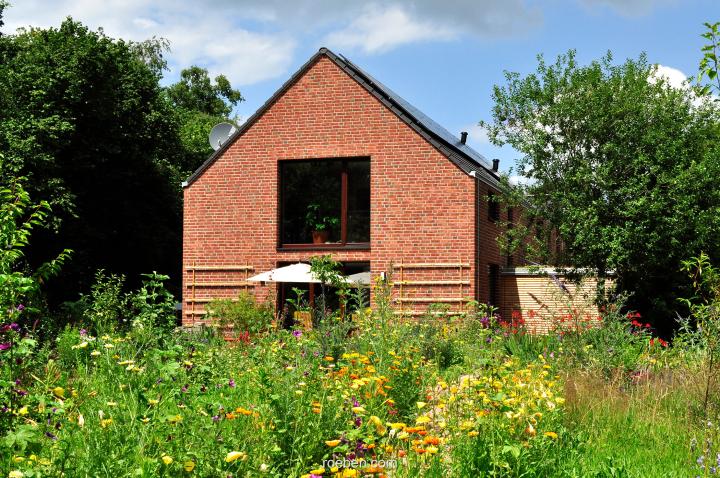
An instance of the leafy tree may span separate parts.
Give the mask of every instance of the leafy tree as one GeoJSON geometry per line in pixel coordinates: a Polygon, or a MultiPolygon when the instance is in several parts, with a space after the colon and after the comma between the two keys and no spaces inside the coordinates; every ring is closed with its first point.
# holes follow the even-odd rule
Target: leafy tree
{"type": "Polygon", "coordinates": [[[217,117],[229,117],[234,106],[243,99],[240,92],[232,88],[230,82],[224,75],[220,75],[215,78],[215,84],[213,84],[206,69],[196,66],[182,70],[179,82],[167,88],[168,97],[176,107],[189,111],[194,111],[217,117]]]}
{"type": "Polygon", "coordinates": [[[681,261],[705,251],[714,259],[720,257],[720,191],[714,183],[720,175],[720,114],[712,102],[699,99],[691,88],[673,88],[655,74],[655,67],[647,63],[645,56],[614,65],[611,54],[584,67],[577,64],[573,50],[549,64],[540,56],[537,72],[523,77],[517,73],[506,73],[507,85],[494,88],[493,122],[485,125],[494,144],[509,144],[523,154],[518,161],[519,172],[534,182],[521,187],[529,213],[544,219],[548,227],[556,229],[564,241],[567,261],[575,266],[595,268],[603,277],[610,269],[618,272],[621,289],[634,293],[631,306],[670,323],[677,304],[676,297],[690,285],[680,270],[681,261]]]}
{"type": "Polygon", "coordinates": [[[70,250],[63,250],[53,259],[41,265],[33,272],[29,272],[24,259],[30,236],[35,227],[41,227],[48,218],[49,205],[45,202],[33,205],[27,192],[22,185],[22,177],[11,181],[9,186],[0,188],[0,324],[15,322],[21,317],[32,316],[42,304],[40,294],[40,286],[50,278],[56,275],[71,254],[70,250]]]}
{"type": "Polygon", "coordinates": [[[720,76],[718,72],[720,65],[718,56],[720,55],[720,21],[713,23],[705,23],[706,30],[701,36],[710,42],[702,48],[703,56],[700,62],[699,69],[698,82],[701,83],[704,78],[708,78],[708,84],[700,86],[702,94],[710,94],[714,89],[717,94],[720,94],[720,76]]]}
{"type": "Polygon", "coordinates": [[[236,122],[236,118],[232,116],[232,108],[244,99],[238,90],[233,89],[228,79],[222,75],[217,76],[213,84],[206,69],[195,66],[186,69],[182,70],[180,80],[166,89],[167,96],[178,115],[179,135],[183,150],[177,163],[178,176],[184,179],[201,164],[213,152],[208,142],[208,135],[213,126],[224,121],[236,122]]]}
{"type": "Polygon", "coordinates": [[[171,163],[180,149],[176,117],[159,84],[163,66],[163,41],[153,40],[139,44],[109,38],[101,31],[93,31],[68,18],[58,28],[32,29],[0,38],[0,148],[7,156],[0,169],[0,183],[6,183],[8,178],[25,176],[31,196],[52,206],[54,213],[53,230],[37,235],[27,255],[34,264],[45,262],[58,243],[71,248],[76,253],[54,286],[55,298],[72,298],[92,280],[94,271],[99,268],[137,278],[141,272],[155,269],[179,277],[181,216],[178,184],[171,183],[164,164],[171,163]]]}
{"type": "MultiPolygon", "coordinates": [[[[5,0],[0,0],[0,28],[4,25],[3,16],[4,11],[7,6],[8,6],[8,2],[5,0]]],[[[0,32],[0,36],[2,36],[2,32],[0,32]]]]}

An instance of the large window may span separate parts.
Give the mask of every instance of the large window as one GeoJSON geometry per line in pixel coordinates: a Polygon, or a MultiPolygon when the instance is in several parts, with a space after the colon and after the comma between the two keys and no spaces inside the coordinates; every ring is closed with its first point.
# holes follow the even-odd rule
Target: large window
{"type": "Polygon", "coordinates": [[[359,246],[368,245],[370,241],[370,161],[366,159],[326,159],[322,160],[296,160],[280,162],[280,245],[284,247],[292,246],[305,247],[333,247],[353,245],[359,246]]]}

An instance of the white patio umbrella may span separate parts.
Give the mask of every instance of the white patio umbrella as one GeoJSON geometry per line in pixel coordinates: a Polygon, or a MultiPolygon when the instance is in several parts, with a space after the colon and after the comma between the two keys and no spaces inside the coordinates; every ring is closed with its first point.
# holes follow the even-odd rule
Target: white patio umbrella
{"type": "MultiPolygon", "coordinates": [[[[294,264],[278,268],[258,274],[247,279],[248,281],[257,282],[274,282],[297,283],[321,283],[312,271],[310,265],[305,263],[294,264]]],[[[370,272],[362,272],[342,278],[347,283],[356,286],[366,286],[370,284],[370,272]]]]}
{"type": "Polygon", "coordinates": [[[259,282],[278,282],[301,283],[321,283],[311,271],[311,265],[303,263],[294,264],[274,269],[258,274],[247,279],[248,281],[259,282]]]}
{"type": "Polygon", "coordinates": [[[350,275],[346,277],[346,281],[356,286],[369,286],[371,282],[371,273],[368,271],[362,272],[350,275]]]}

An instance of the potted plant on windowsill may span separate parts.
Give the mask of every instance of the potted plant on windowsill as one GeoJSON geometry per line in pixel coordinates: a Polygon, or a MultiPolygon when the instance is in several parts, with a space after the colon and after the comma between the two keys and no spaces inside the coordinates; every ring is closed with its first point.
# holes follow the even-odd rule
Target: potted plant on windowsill
{"type": "Polygon", "coordinates": [[[312,235],[313,244],[323,244],[328,241],[331,229],[337,227],[339,224],[339,220],[337,217],[324,215],[321,210],[320,205],[316,204],[310,204],[307,209],[306,218],[306,224],[312,235]]]}

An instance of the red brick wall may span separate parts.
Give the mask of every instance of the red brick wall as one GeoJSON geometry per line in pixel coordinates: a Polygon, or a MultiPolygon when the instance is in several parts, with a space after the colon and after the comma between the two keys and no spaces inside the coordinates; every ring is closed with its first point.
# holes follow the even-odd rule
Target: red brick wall
{"type": "MultiPolygon", "coordinates": [[[[373,275],[388,270],[392,262],[465,262],[471,264],[469,297],[474,297],[475,277],[475,208],[475,181],[434,148],[327,58],[322,56],[318,61],[197,179],[184,190],[184,234],[183,259],[185,268],[192,265],[251,265],[256,273],[276,267],[279,262],[303,260],[314,254],[330,253],[339,261],[370,261],[373,275]],[[288,252],[277,250],[278,160],[348,157],[371,157],[371,249],[367,251],[334,251],[288,252]]],[[[486,214],[481,219],[483,261],[498,254],[486,214]]],[[[206,288],[195,292],[197,297],[226,297],[238,295],[237,288],[206,288]]],[[[255,289],[260,299],[274,293],[274,287],[258,285],[255,289]]],[[[195,280],[215,281],[222,273],[197,273],[195,280]]],[[[191,274],[184,270],[184,300],[188,299],[191,274]]],[[[243,278],[244,272],[224,275],[228,279],[243,278]]]]}
{"type": "MultiPolygon", "coordinates": [[[[479,246],[478,263],[479,279],[477,300],[484,303],[490,302],[490,291],[489,268],[491,264],[498,265],[501,270],[508,266],[508,256],[501,252],[496,239],[504,230],[509,219],[507,206],[501,203],[498,205],[499,211],[499,218],[496,222],[489,219],[490,202],[488,196],[491,190],[490,186],[480,182],[478,208],[479,206],[479,246]]],[[[524,259],[521,251],[517,251],[513,256],[513,265],[523,265],[524,259]]],[[[513,214],[513,221],[517,223],[521,218],[521,211],[516,209],[513,214]]],[[[496,298],[499,306],[500,296],[499,291],[503,288],[498,276],[498,284],[499,290],[496,298]]]]}

